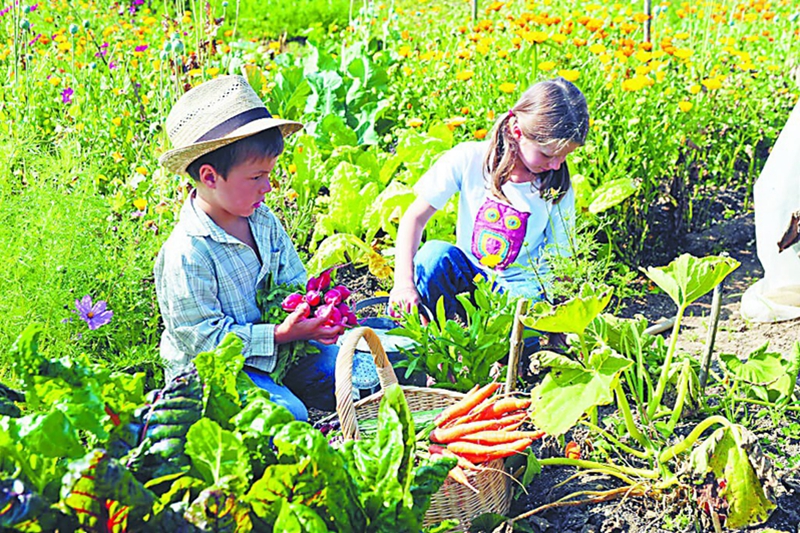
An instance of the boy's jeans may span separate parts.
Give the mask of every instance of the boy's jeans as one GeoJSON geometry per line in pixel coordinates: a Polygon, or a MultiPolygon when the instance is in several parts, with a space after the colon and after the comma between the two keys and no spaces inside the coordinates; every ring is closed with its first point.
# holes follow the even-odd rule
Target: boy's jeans
{"type": "Polygon", "coordinates": [[[283,386],[276,384],[268,374],[259,370],[249,367],[245,367],[245,371],[258,387],[269,392],[271,400],[277,404],[287,408],[298,421],[308,421],[308,406],[327,411],[335,410],[336,401],[334,396],[336,359],[338,352],[338,345],[323,345],[312,341],[315,347],[319,349],[319,353],[309,355],[289,370],[283,381],[283,386]]]}
{"type": "MultiPolygon", "coordinates": [[[[474,280],[477,275],[486,276],[485,272],[474,265],[461,249],[452,244],[434,240],[426,242],[415,256],[414,261],[416,287],[423,304],[435,313],[436,305],[441,296],[444,300],[445,313],[448,317],[457,316],[466,324],[466,314],[464,308],[456,298],[457,294],[467,292],[472,295],[476,288],[474,280]]],[[[538,337],[529,337],[524,340],[523,355],[529,356],[540,348],[538,337]]],[[[503,286],[498,284],[499,289],[504,290],[503,286]]]]}

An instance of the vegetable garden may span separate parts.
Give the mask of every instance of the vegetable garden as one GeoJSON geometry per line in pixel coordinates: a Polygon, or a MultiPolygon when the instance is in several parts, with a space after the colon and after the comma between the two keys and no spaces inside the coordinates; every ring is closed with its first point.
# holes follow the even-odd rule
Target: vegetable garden
{"type": "MultiPolygon", "coordinates": [[[[465,526],[426,513],[445,494],[489,494],[475,481],[500,470],[504,504],[471,520],[473,531],[547,531],[572,529],[555,511],[605,502],[678,502],[679,515],[649,518],[645,530],[717,530],[781,526],[799,499],[791,484],[797,464],[800,350],[796,321],[787,325],[780,354],[769,347],[703,358],[702,350],[687,350],[685,324],[719,283],[735,275],[739,262],[709,244],[702,258],[680,253],[684,237],[749,212],[753,184],[798,97],[800,10],[791,0],[662,1],[645,14],[642,2],[481,2],[474,20],[471,1],[270,2],[113,2],[49,0],[0,4],[0,157],[5,172],[0,182],[0,325],[0,531],[444,531],[465,526]],[[552,258],[556,278],[545,301],[529,307],[479,282],[474,298],[463,297],[467,322],[453,321],[437,308],[430,323],[405,315],[398,334],[415,346],[395,371],[400,378],[423,372],[449,402],[421,413],[403,387],[387,385],[374,413],[359,418],[360,439],[347,438],[329,413],[316,426],[295,421],[242,374],[241,346],[235,337],[197,358],[194,372],[164,384],[158,354],[161,327],[151,273],[155,255],[172,228],[192,184],[157,167],[157,156],[169,147],[162,121],[179,95],[192,86],[224,73],[244,73],[273,115],[306,123],[278,161],[268,202],[290,234],[318,287],[269,287],[261,294],[265,317],[279,317],[304,297],[337,309],[339,323],[354,326],[353,302],[390,289],[397,223],[414,196],[411,187],[440,154],[463,140],[482,139],[523,88],[540,79],[563,75],[586,94],[592,119],[587,144],[569,157],[580,217],[570,259],[552,258]],[[549,337],[566,333],[564,344],[550,342],[504,392],[498,389],[516,350],[520,323],[549,337]],[[669,303],[675,324],[665,333],[653,333],[646,318],[627,312],[633,299],[657,293],[669,303]],[[555,501],[542,486],[552,472],[560,472],[567,490],[588,479],[606,480],[555,501]],[[720,208],[722,197],[736,197],[738,203],[720,208]]],[[[453,240],[455,204],[448,204],[427,225],[425,239],[453,240]]],[[[302,346],[288,346],[287,361],[304,355],[302,346]]]]}

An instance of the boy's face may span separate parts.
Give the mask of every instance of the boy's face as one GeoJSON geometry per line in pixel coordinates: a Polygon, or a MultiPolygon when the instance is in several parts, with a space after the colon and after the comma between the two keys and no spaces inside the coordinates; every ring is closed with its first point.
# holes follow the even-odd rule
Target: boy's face
{"type": "Polygon", "coordinates": [[[217,215],[236,217],[249,217],[263,202],[266,194],[271,192],[270,175],[277,161],[277,157],[264,157],[245,161],[233,166],[228,173],[227,179],[223,179],[217,172],[202,171],[206,166],[201,167],[201,181],[213,192],[208,202],[213,203],[217,215]]]}

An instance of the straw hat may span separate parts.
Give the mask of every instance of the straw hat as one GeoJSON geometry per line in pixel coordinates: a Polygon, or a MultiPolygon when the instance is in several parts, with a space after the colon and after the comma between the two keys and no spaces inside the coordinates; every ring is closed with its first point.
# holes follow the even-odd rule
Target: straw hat
{"type": "Polygon", "coordinates": [[[221,76],[204,83],[188,91],[177,101],[167,117],[166,126],[169,139],[175,148],[166,152],[159,158],[159,162],[168,170],[175,173],[184,173],[191,162],[208,153],[246,137],[277,126],[285,137],[304,127],[301,123],[272,117],[257,94],[242,76],[221,76]]]}

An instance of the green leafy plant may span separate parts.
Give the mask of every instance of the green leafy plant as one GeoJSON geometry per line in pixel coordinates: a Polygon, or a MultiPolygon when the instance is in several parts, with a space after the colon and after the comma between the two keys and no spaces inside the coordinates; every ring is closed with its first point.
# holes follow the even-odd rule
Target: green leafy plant
{"type": "MultiPolygon", "coordinates": [[[[672,364],[679,329],[673,330],[673,338],[666,349],[644,334],[641,322],[606,319],[599,315],[611,299],[610,288],[585,285],[579,296],[556,307],[544,303],[536,304],[522,322],[529,327],[547,331],[572,332],[569,355],[540,352],[540,361],[551,370],[531,392],[535,410],[532,416],[534,423],[549,434],[561,435],[578,423],[586,425],[614,448],[643,462],[647,466],[638,468],[574,458],[549,458],[538,461],[543,465],[567,464],[604,472],[629,481],[631,491],[639,491],[645,484],[657,490],[664,490],[679,482],[670,462],[690,452],[706,430],[716,425],[721,427],[692,451],[693,474],[704,483],[722,483],[718,493],[735,512],[727,514],[726,526],[736,528],[765,521],[776,504],[770,499],[770,469],[752,444],[753,438],[746,428],[716,414],[702,419],[689,434],[675,442],[671,438],[684,410],[691,386],[696,381],[689,359],[683,359],[674,370],[672,364]],[[596,407],[614,402],[625,431],[608,431],[598,425],[596,407]],[[665,390],[673,375],[677,375],[674,405],[670,408],[661,405],[665,390]],[[649,362],[659,361],[662,366],[656,387],[651,380],[649,362]],[[725,485],[731,468],[736,468],[735,484],[725,485]],[[645,356],[646,348],[654,346],[662,357],[645,356]],[[628,391],[632,394],[634,410],[628,400],[628,391]],[[586,412],[591,415],[590,420],[582,420],[586,412]],[[666,424],[658,419],[668,416],[666,424]]],[[[648,275],[675,299],[678,309],[676,325],[689,304],[710,290],[739,264],[725,257],[696,258],[682,255],[667,267],[648,270],[648,275]]]]}
{"type": "Polygon", "coordinates": [[[17,369],[28,391],[25,400],[31,413],[23,417],[0,416],[0,527],[19,531],[97,529],[112,531],[285,531],[419,531],[432,495],[438,490],[456,460],[450,459],[416,461],[414,424],[400,387],[388,387],[379,409],[376,435],[335,448],[311,425],[295,421],[286,409],[275,404],[243,372],[242,342],[229,334],[215,351],[197,355],[195,369],[178,377],[145,406],[142,388],[143,377],[110,372],[82,361],[53,361],[38,353],[41,328],[31,327],[20,336],[13,350],[20,363],[17,369]],[[135,446],[121,447],[114,443],[129,436],[135,446]]]}
{"type": "Polygon", "coordinates": [[[494,287],[492,280],[476,279],[476,289],[472,296],[462,293],[456,297],[465,310],[466,324],[446,317],[442,298],[437,304],[434,319],[425,325],[418,313],[403,313],[401,327],[391,330],[389,334],[403,336],[415,342],[412,349],[401,349],[407,358],[395,366],[407,368],[406,375],[421,369],[435,380],[435,386],[465,392],[477,384],[484,384],[491,381],[490,371],[495,364],[508,354],[511,328],[513,324],[516,300],[494,287]]]}

